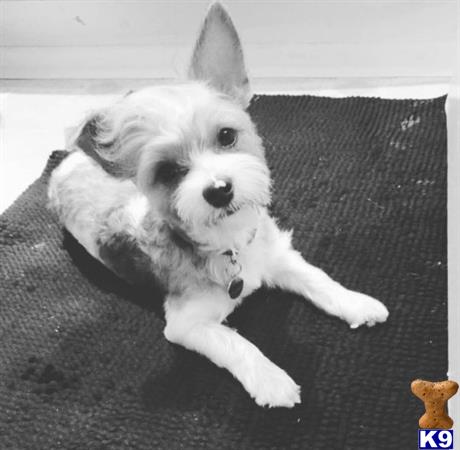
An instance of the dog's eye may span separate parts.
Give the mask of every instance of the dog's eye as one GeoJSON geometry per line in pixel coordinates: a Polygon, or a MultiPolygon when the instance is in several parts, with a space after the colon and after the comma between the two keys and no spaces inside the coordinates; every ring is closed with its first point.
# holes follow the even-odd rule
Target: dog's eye
{"type": "Polygon", "coordinates": [[[188,171],[188,169],[174,161],[165,161],[158,163],[155,176],[155,181],[164,184],[170,184],[178,181],[182,177],[186,175],[188,171]]]}
{"type": "Polygon", "coordinates": [[[237,138],[237,132],[235,129],[231,128],[223,128],[219,130],[217,138],[219,145],[223,147],[231,147],[235,145],[237,138]]]}

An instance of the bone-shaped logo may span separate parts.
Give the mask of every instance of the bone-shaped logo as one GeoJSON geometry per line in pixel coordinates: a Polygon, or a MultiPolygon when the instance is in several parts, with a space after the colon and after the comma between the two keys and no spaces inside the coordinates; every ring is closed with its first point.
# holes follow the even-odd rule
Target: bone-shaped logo
{"type": "Polygon", "coordinates": [[[447,415],[446,404],[447,400],[453,396],[457,392],[459,385],[454,381],[450,380],[439,382],[433,382],[421,380],[414,380],[411,384],[411,390],[416,396],[424,402],[426,412],[419,420],[419,427],[426,429],[451,429],[454,421],[447,415]]]}

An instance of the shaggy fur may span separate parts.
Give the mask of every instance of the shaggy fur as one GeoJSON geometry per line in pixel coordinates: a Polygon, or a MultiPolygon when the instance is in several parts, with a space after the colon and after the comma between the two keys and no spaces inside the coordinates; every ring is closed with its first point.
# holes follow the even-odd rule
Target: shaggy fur
{"type": "Polygon", "coordinates": [[[222,323],[242,300],[262,285],[277,286],[300,294],[328,313],[346,320],[352,328],[365,324],[369,326],[386,320],[388,312],[384,305],[369,296],[348,290],[308,263],[291,246],[291,233],[280,230],[266,210],[270,200],[270,178],[261,141],[249,116],[244,110],[249,96],[249,87],[239,40],[230,18],[220,4],[214,3],[210,9],[193,54],[188,83],[151,88],[130,94],[111,107],[94,112],[86,118],[74,140],[73,153],[53,172],[49,187],[50,203],[64,225],[93,256],[124,278],[132,279],[137,266],[152,272],[165,291],[166,328],[164,334],[168,340],[205,355],[216,364],[229,370],[259,405],[291,407],[300,402],[300,388],[285,372],[270,361],[252,344],[222,323]],[[225,205],[216,207],[204,195],[209,188],[220,195],[227,187],[229,192],[225,205]],[[242,292],[234,298],[229,293],[233,281],[243,280],[242,292]],[[222,130],[230,130],[235,139],[222,140],[222,130]]]}

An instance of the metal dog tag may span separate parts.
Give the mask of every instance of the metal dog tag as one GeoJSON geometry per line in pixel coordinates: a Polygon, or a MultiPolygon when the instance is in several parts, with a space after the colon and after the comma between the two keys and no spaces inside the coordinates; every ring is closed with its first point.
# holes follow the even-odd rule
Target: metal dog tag
{"type": "Polygon", "coordinates": [[[229,284],[227,288],[228,293],[231,298],[234,299],[240,296],[241,293],[243,289],[244,283],[243,279],[237,276],[232,279],[229,284]]]}

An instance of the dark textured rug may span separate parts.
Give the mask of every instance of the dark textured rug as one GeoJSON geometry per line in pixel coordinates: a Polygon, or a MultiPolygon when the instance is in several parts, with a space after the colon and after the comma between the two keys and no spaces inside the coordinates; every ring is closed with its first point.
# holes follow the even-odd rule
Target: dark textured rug
{"type": "Polygon", "coordinates": [[[249,109],[265,142],[275,181],[274,211],[283,226],[295,228],[294,243],[305,257],[348,287],[378,297],[390,308],[389,322],[372,328],[349,329],[346,324],[281,291],[261,291],[250,298],[231,318],[231,324],[302,385],[302,404],[292,409],[259,409],[233,377],[198,355],[169,344],[162,336],[161,300],[153,294],[130,288],[88,257],[70,236],[65,237],[54,216],[45,209],[48,170],[62,158],[62,153],[54,153],[45,172],[0,218],[1,285],[0,290],[0,448],[29,449],[282,449],[408,449],[417,447],[417,422],[424,405],[409,392],[413,378],[446,379],[447,364],[446,245],[446,130],[443,98],[428,100],[335,99],[310,97],[256,96],[249,109]]]}

